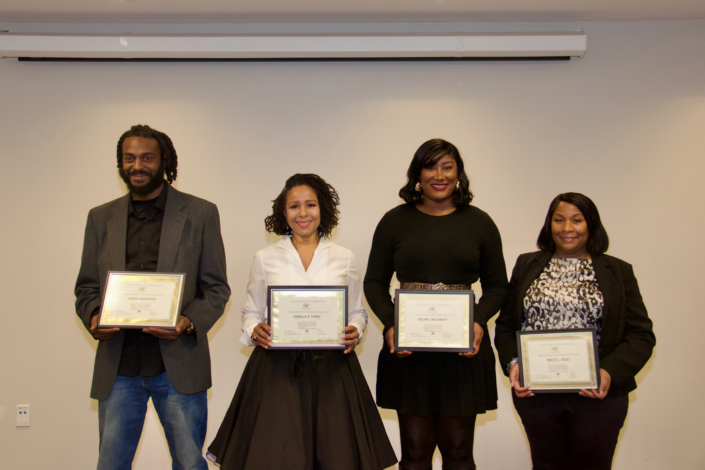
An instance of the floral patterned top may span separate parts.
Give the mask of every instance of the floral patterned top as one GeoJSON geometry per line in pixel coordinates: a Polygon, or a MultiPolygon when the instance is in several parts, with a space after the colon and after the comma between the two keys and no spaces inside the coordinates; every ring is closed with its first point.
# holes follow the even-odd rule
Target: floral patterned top
{"type": "Polygon", "coordinates": [[[597,281],[591,259],[560,259],[556,258],[551,260],[539,277],[532,283],[524,298],[525,321],[522,326],[522,330],[570,329],[595,327],[598,344],[600,339],[601,323],[604,300],[597,281]]]}

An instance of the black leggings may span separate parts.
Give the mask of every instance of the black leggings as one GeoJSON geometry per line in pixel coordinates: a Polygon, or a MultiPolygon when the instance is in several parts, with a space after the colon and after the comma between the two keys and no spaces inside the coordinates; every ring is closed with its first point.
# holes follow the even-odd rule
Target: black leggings
{"type": "Polygon", "coordinates": [[[476,416],[451,418],[430,416],[417,416],[405,414],[398,414],[402,452],[402,458],[400,464],[400,470],[431,470],[433,454],[437,445],[442,455],[443,470],[475,470],[475,463],[473,457],[473,450],[474,432],[476,416]]]}

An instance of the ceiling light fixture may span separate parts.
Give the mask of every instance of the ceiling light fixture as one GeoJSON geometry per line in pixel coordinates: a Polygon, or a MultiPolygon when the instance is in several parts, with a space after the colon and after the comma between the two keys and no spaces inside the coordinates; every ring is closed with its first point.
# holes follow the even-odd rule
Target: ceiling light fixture
{"type": "Polygon", "coordinates": [[[583,57],[586,51],[586,34],[580,31],[556,33],[467,33],[445,34],[300,34],[203,35],[93,34],[33,34],[11,33],[0,34],[0,57],[7,58],[58,60],[472,60],[501,59],[568,59],[572,57],[583,57]]]}

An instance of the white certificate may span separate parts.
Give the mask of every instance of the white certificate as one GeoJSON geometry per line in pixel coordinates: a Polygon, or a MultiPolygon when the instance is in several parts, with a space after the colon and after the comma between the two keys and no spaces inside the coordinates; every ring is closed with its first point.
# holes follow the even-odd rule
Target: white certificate
{"type": "Polygon", "coordinates": [[[520,369],[522,373],[522,383],[531,387],[532,391],[573,391],[598,387],[598,361],[596,353],[594,329],[578,329],[574,330],[548,330],[540,332],[518,332],[518,336],[520,355],[520,369]]]}
{"type": "Polygon", "coordinates": [[[472,337],[473,329],[472,308],[474,304],[472,291],[434,291],[398,290],[395,302],[396,321],[395,326],[395,347],[401,350],[450,351],[472,351],[472,337]]]}
{"type": "Polygon", "coordinates": [[[345,349],[345,346],[340,344],[343,329],[347,324],[347,286],[269,286],[269,323],[272,329],[272,348],[305,348],[345,349]]]}
{"type": "Polygon", "coordinates": [[[164,273],[120,272],[109,272],[102,305],[99,326],[105,328],[117,327],[122,328],[135,328],[156,327],[174,329],[178,323],[183,292],[183,280],[186,274],[164,273]]]}

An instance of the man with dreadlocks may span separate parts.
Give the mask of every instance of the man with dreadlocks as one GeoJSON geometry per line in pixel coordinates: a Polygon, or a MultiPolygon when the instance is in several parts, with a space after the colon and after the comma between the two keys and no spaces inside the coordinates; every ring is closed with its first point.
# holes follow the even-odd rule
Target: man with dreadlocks
{"type": "Polygon", "coordinates": [[[177,155],[169,136],[145,125],[135,125],[121,136],[117,146],[117,164],[120,175],[129,189],[129,194],[91,210],[88,215],[81,264],[75,288],[77,314],[90,333],[98,342],[91,394],[92,398],[99,400],[99,424],[100,440],[98,469],[130,469],[141,434],[148,402],[151,397],[166,436],[174,469],[208,469],[202,454],[207,420],[207,389],[211,387],[210,360],[207,333],[223,313],[230,291],[227,281],[225,256],[217,207],[212,203],[178,191],[170,185],[177,176],[177,155]],[[98,329],[98,319],[108,271],[167,272],[186,273],[180,319],[175,330],[155,328],[133,329],[98,329]]]}

